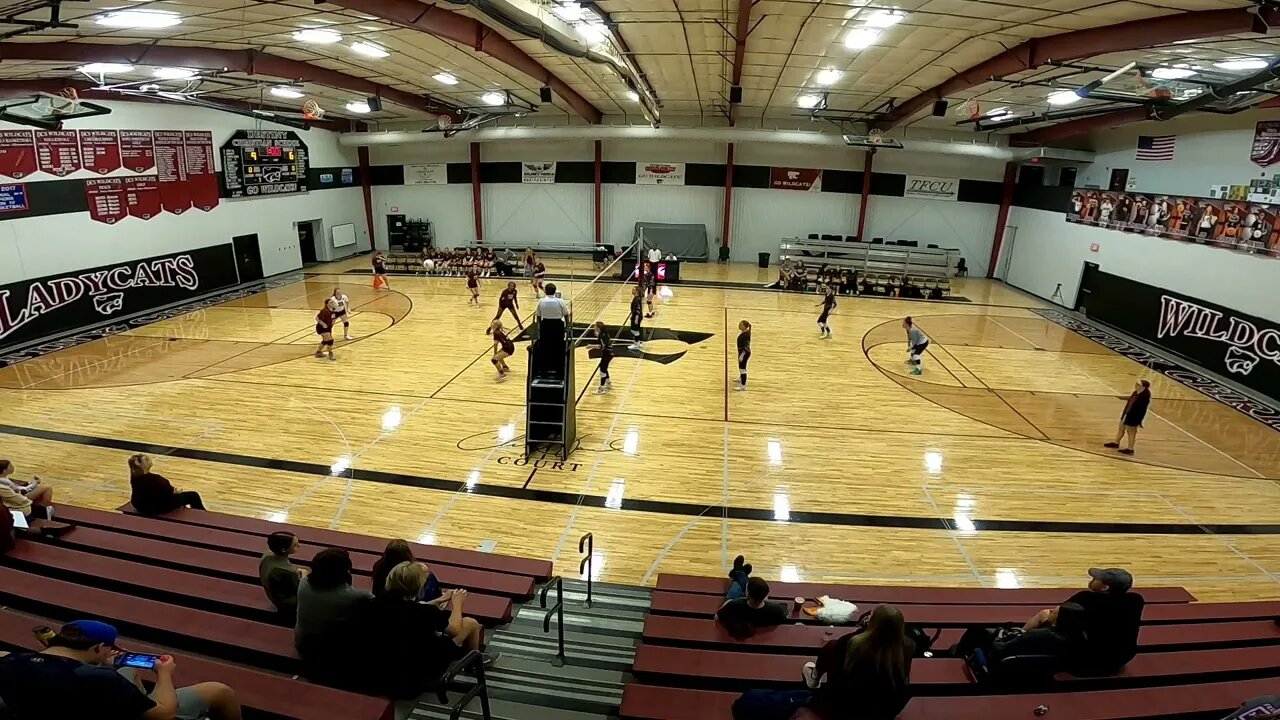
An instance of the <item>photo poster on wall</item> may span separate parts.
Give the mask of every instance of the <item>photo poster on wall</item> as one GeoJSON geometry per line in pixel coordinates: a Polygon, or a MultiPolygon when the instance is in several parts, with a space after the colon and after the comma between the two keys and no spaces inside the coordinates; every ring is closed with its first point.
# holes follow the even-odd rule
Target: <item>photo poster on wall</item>
{"type": "Polygon", "coordinates": [[[1250,160],[1255,164],[1265,168],[1270,166],[1280,161],[1280,121],[1258,121],[1255,126],[1254,140],[1251,147],[1250,160]]]}
{"type": "Polygon", "coordinates": [[[551,184],[555,183],[556,164],[555,160],[547,162],[525,162],[521,163],[521,182],[525,184],[551,184]]]}
{"type": "Polygon", "coordinates": [[[1276,225],[1280,206],[1226,198],[1207,198],[1084,189],[1077,189],[1072,194],[1065,216],[1067,222],[1095,226],[1118,231],[1212,245],[1241,252],[1266,253],[1280,257],[1280,228],[1276,225]]]}
{"type": "Polygon", "coordinates": [[[412,164],[404,166],[404,185],[442,185],[447,184],[447,163],[430,163],[428,164],[412,164]]]}

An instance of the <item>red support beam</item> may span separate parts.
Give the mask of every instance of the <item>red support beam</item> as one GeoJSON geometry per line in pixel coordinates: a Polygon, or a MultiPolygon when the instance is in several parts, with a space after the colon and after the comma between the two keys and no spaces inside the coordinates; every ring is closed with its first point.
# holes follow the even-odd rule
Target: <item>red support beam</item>
{"type": "Polygon", "coordinates": [[[480,172],[480,143],[472,142],[470,148],[471,181],[473,193],[473,212],[475,228],[475,238],[477,244],[483,244],[483,218],[482,195],[480,172]]]}
{"type": "Polygon", "coordinates": [[[368,146],[360,146],[357,148],[364,207],[367,227],[371,250],[376,249],[373,209],[371,193],[371,167],[368,146]]]}
{"type": "Polygon", "coordinates": [[[726,176],[724,191],[724,203],[722,227],[722,248],[730,248],[730,242],[734,165],[734,143],[727,143],[726,176]]]}
{"type": "Polygon", "coordinates": [[[230,71],[249,75],[279,78],[283,80],[311,82],[367,96],[373,95],[406,108],[449,114],[457,109],[452,105],[427,96],[421,96],[340,72],[254,50],[236,50],[139,44],[118,44],[86,43],[65,41],[53,43],[5,43],[2,56],[8,60],[51,61],[73,63],[90,63],[94,62],[190,68],[211,71],[230,71]]]}
{"type": "Polygon", "coordinates": [[[911,119],[936,101],[1001,77],[1041,66],[1047,62],[1076,60],[1100,55],[1168,44],[1176,41],[1259,32],[1259,21],[1272,25],[1280,24],[1280,12],[1266,9],[1256,14],[1242,8],[1178,13],[1032,39],[959,73],[940,84],[900,103],[876,124],[884,131],[911,119]]]}
{"type": "MultiPolygon", "coordinates": [[[[751,8],[754,3],[753,0],[739,0],[735,33],[735,46],[731,77],[731,86],[741,86],[747,39],[750,29],[749,25],[751,8]]],[[[740,103],[730,103],[729,120],[730,126],[736,125],[740,107],[740,103]]]]}
{"type": "Polygon", "coordinates": [[[875,151],[874,148],[866,150],[862,178],[862,185],[859,203],[859,210],[856,235],[861,242],[867,241],[864,235],[873,169],[873,163],[875,151]]]}
{"type": "Polygon", "coordinates": [[[555,94],[565,100],[575,112],[592,124],[601,123],[602,113],[583,96],[511,41],[490,27],[473,18],[456,13],[434,4],[425,4],[416,0],[327,0],[328,4],[335,5],[378,18],[383,21],[414,29],[461,44],[491,56],[506,65],[551,87],[555,94]]]}
{"type": "Polygon", "coordinates": [[[1001,250],[1008,217],[1012,202],[1016,179],[1018,165],[1014,162],[1007,162],[1002,187],[1002,197],[994,232],[993,243],[987,274],[987,278],[994,278],[1001,250]]]}
{"type": "Polygon", "coordinates": [[[602,245],[602,140],[594,140],[594,245],[602,245]]]}

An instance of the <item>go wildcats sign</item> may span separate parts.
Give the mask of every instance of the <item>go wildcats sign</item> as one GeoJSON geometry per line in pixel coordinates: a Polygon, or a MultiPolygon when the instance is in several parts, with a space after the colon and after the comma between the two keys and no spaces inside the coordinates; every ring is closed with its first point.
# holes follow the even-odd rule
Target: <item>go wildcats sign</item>
{"type": "Polygon", "coordinates": [[[149,310],[237,283],[232,247],[228,244],[171,255],[151,258],[0,286],[0,349],[99,323],[107,319],[149,310]]]}

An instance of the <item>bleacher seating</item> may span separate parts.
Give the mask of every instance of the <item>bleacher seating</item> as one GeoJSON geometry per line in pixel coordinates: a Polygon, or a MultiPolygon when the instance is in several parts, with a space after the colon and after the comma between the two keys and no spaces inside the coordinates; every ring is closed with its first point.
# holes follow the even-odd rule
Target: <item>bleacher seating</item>
{"type": "MultiPolygon", "coordinates": [[[[356,566],[355,584],[368,588],[372,564],[387,541],[362,535],[278,524],[201,511],[186,511],[164,519],[59,505],[59,518],[72,526],[72,531],[58,538],[26,537],[0,561],[0,646],[12,649],[36,647],[32,628],[87,617],[109,621],[130,637],[127,648],[177,656],[180,684],[219,680],[231,686],[252,716],[299,720],[392,720],[395,706],[387,700],[316,685],[294,677],[303,667],[294,647],[293,628],[282,621],[259,586],[257,563],[271,530],[294,529],[306,542],[295,560],[304,565],[317,550],[332,545],[349,548],[356,566]]],[[[511,621],[513,599],[531,599],[535,583],[551,576],[550,562],[417,544],[417,556],[429,563],[443,585],[469,588],[466,612],[488,626],[511,621]]]]}
{"type": "MultiPolygon", "coordinates": [[[[1217,717],[1251,697],[1275,693],[1280,683],[1280,602],[1198,604],[1183,588],[1137,588],[1147,598],[1137,657],[1115,676],[1083,678],[1062,674],[1046,692],[1015,694],[978,685],[962,660],[942,657],[917,659],[912,666],[913,699],[898,720],[1032,718],[1036,707],[1044,705],[1051,720],[1149,720],[1172,717],[1217,717]]],[[[792,624],[758,630],[746,638],[734,637],[712,619],[728,581],[718,578],[660,574],[634,667],[635,681],[626,687],[620,716],[637,720],[729,720],[731,704],[745,688],[800,688],[800,669],[821,646],[851,629],[819,625],[790,602],[792,624]]],[[[935,649],[953,645],[967,625],[1022,624],[1038,608],[1062,602],[1078,589],[997,589],[852,586],[806,583],[772,583],[773,599],[827,594],[871,607],[884,601],[896,604],[909,622],[943,630],[935,642],[935,649]]]]}

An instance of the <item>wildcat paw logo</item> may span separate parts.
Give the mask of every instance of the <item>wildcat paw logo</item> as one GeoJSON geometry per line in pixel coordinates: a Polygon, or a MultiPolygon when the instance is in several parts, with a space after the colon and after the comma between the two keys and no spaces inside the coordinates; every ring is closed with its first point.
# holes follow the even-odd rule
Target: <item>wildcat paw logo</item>
{"type": "Polygon", "coordinates": [[[93,300],[95,310],[104,315],[110,315],[120,311],[124,305],[124,299],[123,294],[117,292],[94,297],[93,300]]]}
{"type": "MultiPolygon", "coordinates": [[[[715,336],[711,333],[652,327],[642,327],[639,348],[633,348],[629,326],[606,325],[606,335],[613,340],[611,346],[614,358],[633,358],[668,365],[677,361],[687,353],[689,347],[715,336]]],[[[590,358],[599,358],[599,349],[596,339],[585,324],[575,323],[571,333],[575,338],[587,334],[576,347],[587,349],[590,358]]],[[[512,339],[516,342],[536,340],[539,326],[532,324],[512,339]]]]}
{"type": "Polygon", "coordinates": [[[1249,374],[1259,362],[1260,358],[1252,353],[1235,347],[1230,347],[1227,352],[1224,363],[1226,368],[1231,372],[1243,375],[1249,374]]]}

